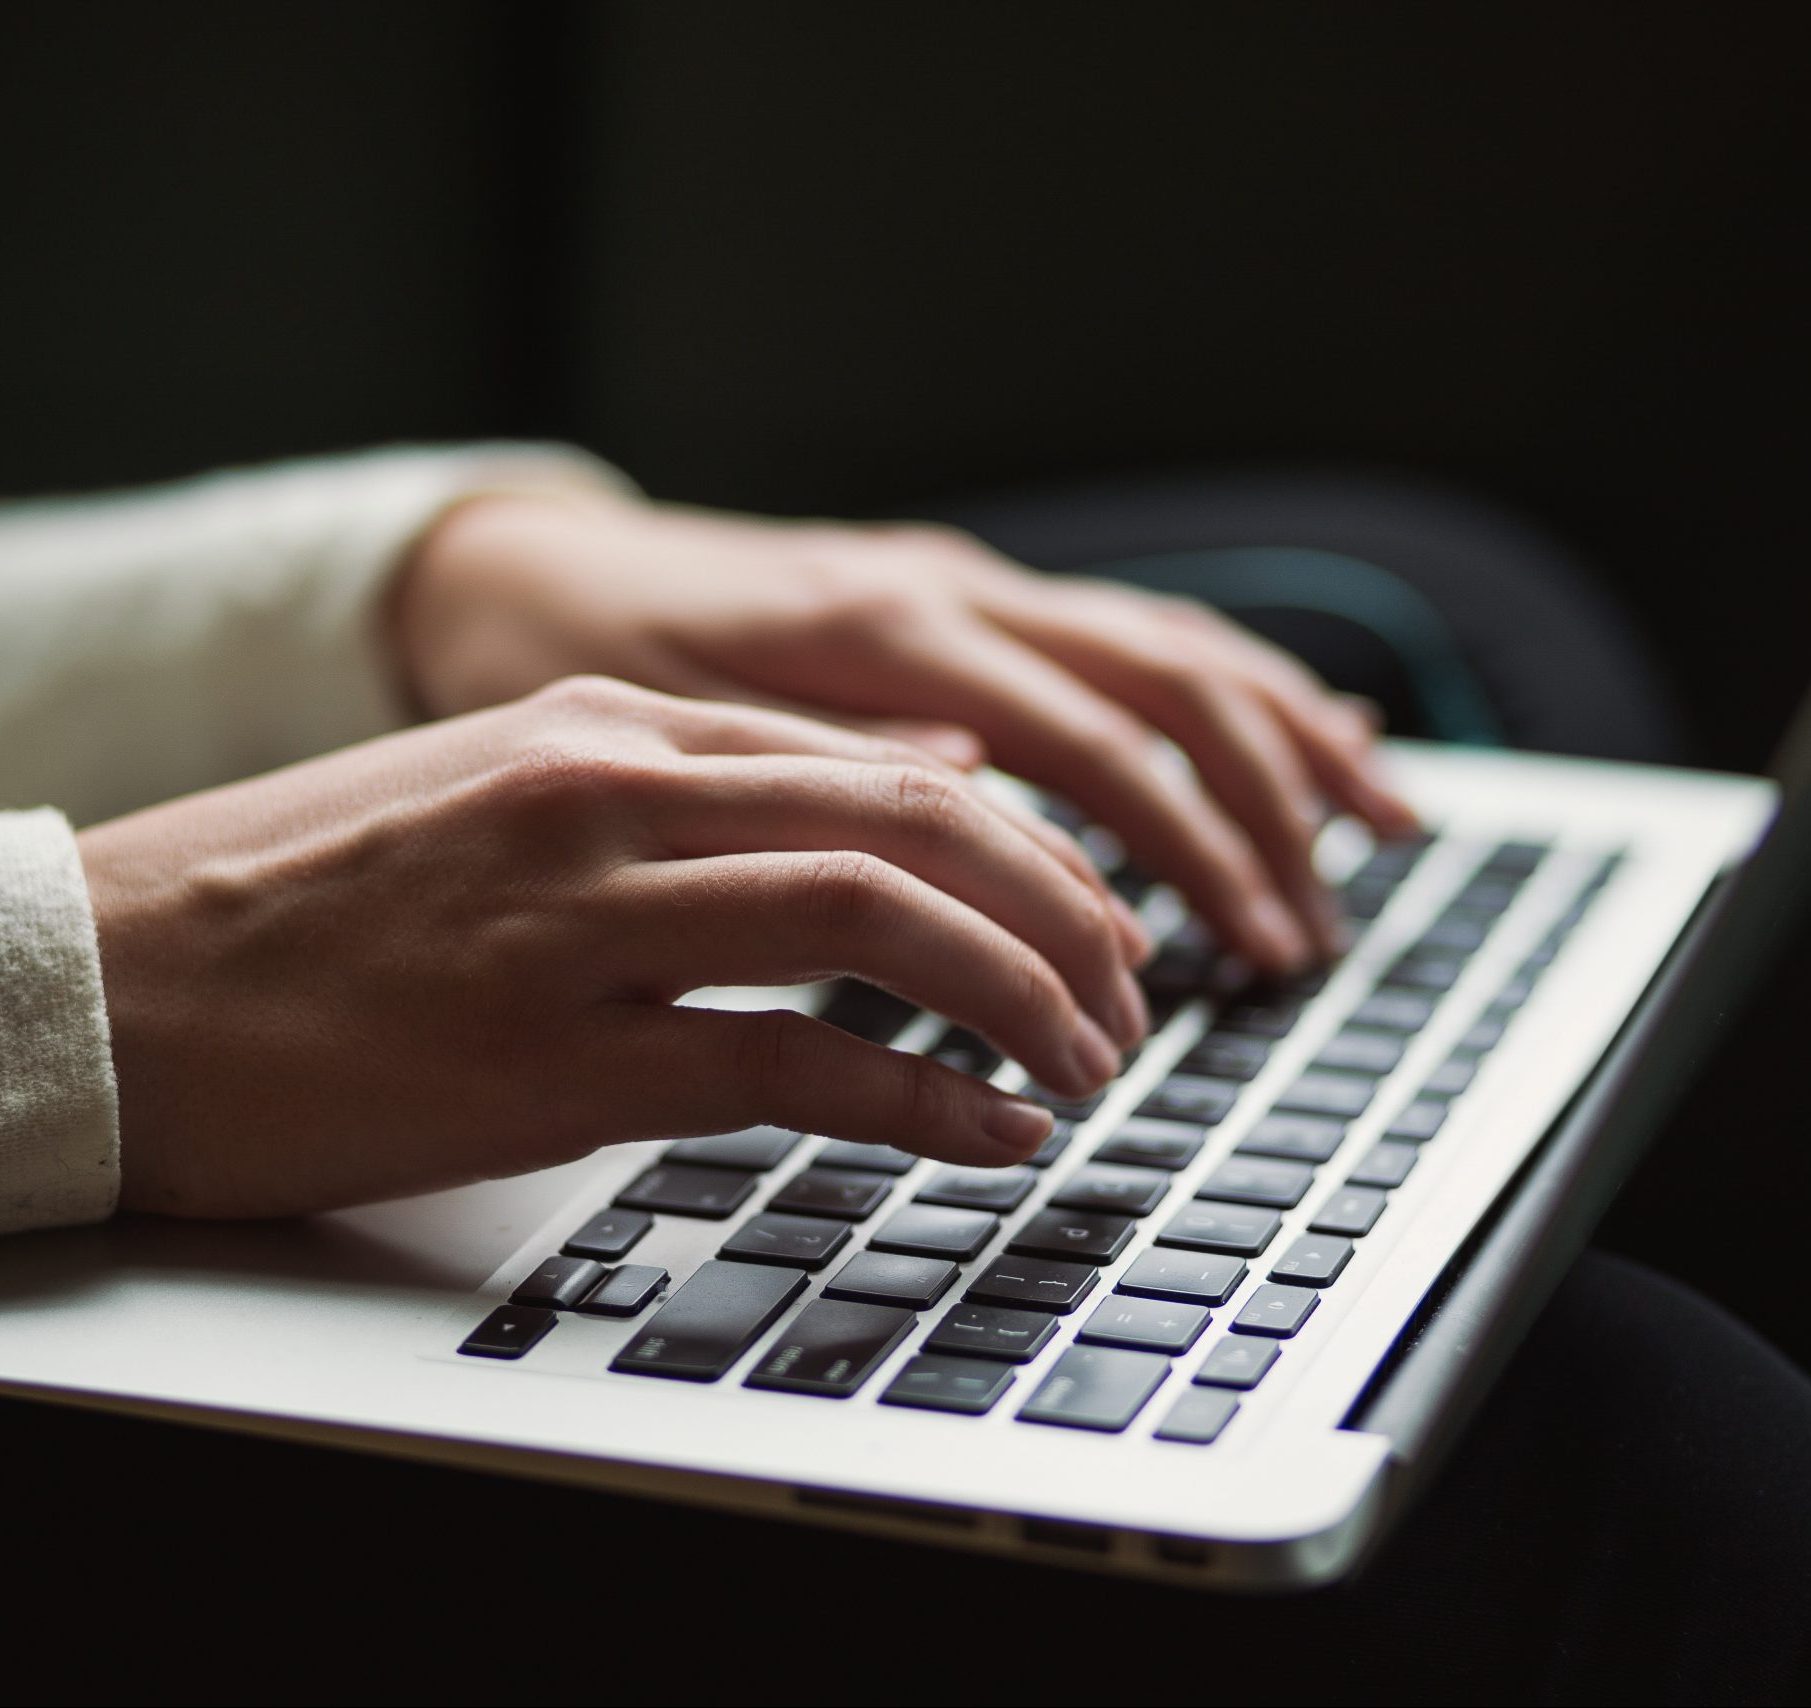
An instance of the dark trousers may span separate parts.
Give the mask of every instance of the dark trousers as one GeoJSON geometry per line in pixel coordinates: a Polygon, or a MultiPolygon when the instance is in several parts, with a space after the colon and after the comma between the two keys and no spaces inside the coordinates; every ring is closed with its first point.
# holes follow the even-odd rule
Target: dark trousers
{"type": "MultiPolygon", "coordinates": [[[[1212,1596],[445,1470],[0,1402],[8,1474],[9,1694],[50,1700],[692,1703],[1775,1702],[1811,1696],[1805,1589],[1811,1576],[1811,1381],[1765,1342],[1701,1295],[1627,1260],[1591,1253],[1576,1265],[1426,1497],[1359,1577],[1330,1591],[1271,1598],[1212,1596]],[[74,1613],[85,1635],[51,1649],[40,1634],[74,1613]]],[[[955,514],[1026,560],[1061,570],[1106,564],[1161,586],[1194,586],[1301,651],[1342,686],[1373,694],[1409,729],[1623,757],[1665,757],[1673,735],[1663,696],[1612,616],[1593,601],[1552,542],[1474,505],[1401,487],[1278,479],[1151,482],[971,507],[955,514]]]]}

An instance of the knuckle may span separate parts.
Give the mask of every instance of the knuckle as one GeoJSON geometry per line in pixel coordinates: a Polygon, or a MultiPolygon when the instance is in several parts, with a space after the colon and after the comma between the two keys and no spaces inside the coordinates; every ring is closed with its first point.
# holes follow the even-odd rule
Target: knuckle
{"type": "Polygon", "coordinates": [[[559,679],[538,690],[531,698],[531,703],[546,712],[584,717],[607,715],[620,711],[625,699],[625,686],[602,676],[576,675],[559,679]]]}
{"type": "Polygon", "coordinates": [[[952,833],[967,817],[968,803],[959,787],[950,779],[920,765],[904,764],[886,773],[880,786],[884,792],[883,808],[914,833],[930,838],[942,838],[952,833]]]}
{"type": "Polygon", "coordinates": [[[884,861],[860,851],[834,851],[817,856],[807,868],[803,905],[810,925],[831,940],[843,940],[871,932],[882,922],[896,898],[898,886],[884,861]]]}
{"type": "Polygon", "coordinates": [[[895,1065],[898,1084],[898,1115],[903,1131],[916,1134],[936,1131],[949,1124],[955,1114],[959,1089],[936,1064],[902,1053],[895,1065]]]}
{"type": "Polygon", "coordinates": [[[742,1079],[751,1089],[758,1105],[766,1106],[783,1094],[784,1088],[807,1076],[818,1049],[816,1024],[791,1010],[768,1010],[749,1016],[747,1025],[740,1029],[737,1066],[742,1079]]]}

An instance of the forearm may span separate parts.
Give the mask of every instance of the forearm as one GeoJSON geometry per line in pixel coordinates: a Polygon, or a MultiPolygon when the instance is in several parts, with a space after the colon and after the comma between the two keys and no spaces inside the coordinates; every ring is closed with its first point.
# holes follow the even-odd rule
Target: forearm
{"type": "Polygon", "coordinates": [[[104,499],[23,505],[0,511],[0,806],[55,802],[79,825],[373,736],[409,720],[411,706],[384,631],[383,612],[390,579],[415,539],[450,504],[477,490],[612,481],[607,466],[559,447],[484,445],[440,450],[393,450],[222,475],[104,499]]]}

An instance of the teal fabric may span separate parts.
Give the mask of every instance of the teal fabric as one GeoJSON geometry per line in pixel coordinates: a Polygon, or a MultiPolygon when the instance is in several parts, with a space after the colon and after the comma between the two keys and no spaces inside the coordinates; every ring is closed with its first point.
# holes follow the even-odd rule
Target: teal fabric
{"type": "Polygon", "coordinates": [[[1463,655],[1453,631],[1434,604],[1399,576],[1374,564],[1337,553],[1295,547],[1243,547],[1167,552],[1093,565],[1091,572],[1164,593],[1194,596],[1232,615],[1251,609],[1295,609],[1333,615],[1369,630],[1397,655],[1411,681],[1430,734],[1445,742],[1484,747],[1506,746],[1503,728],[1483,687],[1463,655]]]}

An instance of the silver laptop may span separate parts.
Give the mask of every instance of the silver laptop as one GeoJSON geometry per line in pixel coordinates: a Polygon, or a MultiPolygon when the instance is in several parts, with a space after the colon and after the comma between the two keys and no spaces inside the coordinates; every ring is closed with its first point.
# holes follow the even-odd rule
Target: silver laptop
{"type": "MultiPolygon", "coordinates": [[[[1760,958],[1811,860],[1811,790],[1752,779],[1395,743],[1389,756],[1431,834],[1380,848],[1347,823],[1330,826],[1318,854],[1353,917],[1355,946],[1334,969],[1291,986],[1243,988],[1168,892],[1119,867],[1109,838],[1082,833],[1165,945],[1147,975],[1158,1025],[1104,1096],[1056,1109],[1054,1136],[1028,1168],[957,1170],[910,1154],[773,1129],[614,1149],[542,1174],[278,1226],[120,1222],[0,1242],[0,1387],[8,1392],[1208,1586],[1304,1585],[1340,1577],[1374,1545],[1546,1297],[1747,968],[1760,958]]],[[[1024,1075],[977,1038],[862,985],[784,993],[841,1026],[1018,1086],[1024,1075]]],[[[771,1007],[776,993],[716,991],[693,1000],[771,1007]]]]}

